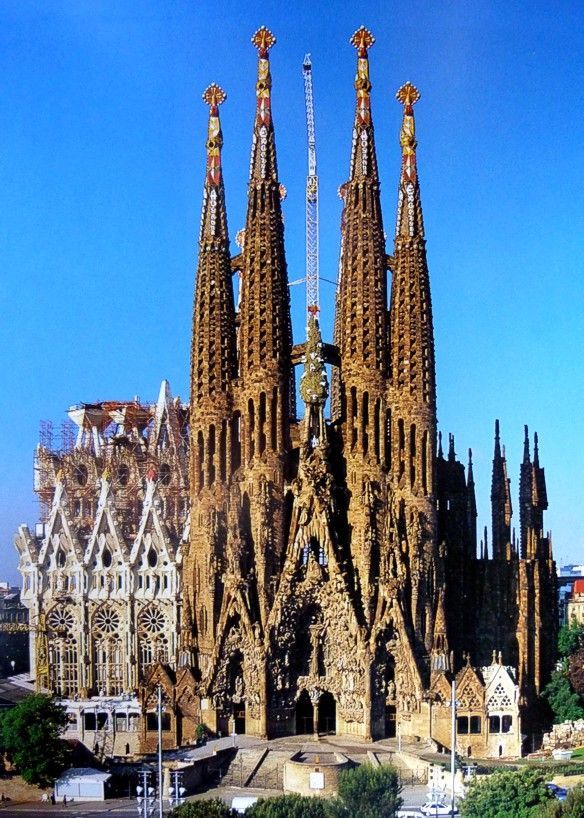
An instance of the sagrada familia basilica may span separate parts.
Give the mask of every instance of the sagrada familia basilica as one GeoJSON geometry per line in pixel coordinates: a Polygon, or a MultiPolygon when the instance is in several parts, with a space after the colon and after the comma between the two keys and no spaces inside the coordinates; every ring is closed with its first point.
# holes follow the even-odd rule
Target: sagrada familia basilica
{"type": "Polygon", "coordinates": [[[164,380],[156,405],[119,401],[83,404],[68,411],[78,428],[77,439],[61,449],[44,440],[36,449],[35,485],[45,513],[34,533],[23,525],[16,536],[23,582],[22,599],[30,609],[32,659],[37,686],[62,698],[71,720],[69,733],[102,754],[132,754],[156,745],[156,688],[164,690],[164,747],[190,744],[200,723],[210,731],[268,737],[332,732],[372,740],[401,733],[450,747],[450,682],[458,683],[457,749],[467,756],[519,755],[525,736],[541,729],[538,697],[553,667],[556,623],[556,577],[550,539],[542,529],[547,490],[536,437],[532,448],[526,429],[519,490],[519,538],[512,535],[510,483],[497,421],[492,472],[492,528],[478,548],[472,456],[466,468],[457,459],[452,435],[444,449],[437,431],[433,324],[413,108],[421,95],[410,82],[402,86],[401,167],[395,166],[398,195],[393,248],[386,247],[372,114],[369,66],[370,31],[361,27],[350,39],[357,52],[356,105],[348,179],[340,188],[343,202],[339,272],[332,344],[322,341],[316,310],[309,317],[305,340],[293,343],[272,99],[271,32],[262,27],[253,37],[258,62],[246,222],[235,258],[230,251],[221,158],[223,140],[218,110],[226,95],[214,84],[204,92],[209,118],[193,322],[190,404],[173,398],[164,380]],[[238,303],[234,299],[233,276],[239,276],[238,303]]]}

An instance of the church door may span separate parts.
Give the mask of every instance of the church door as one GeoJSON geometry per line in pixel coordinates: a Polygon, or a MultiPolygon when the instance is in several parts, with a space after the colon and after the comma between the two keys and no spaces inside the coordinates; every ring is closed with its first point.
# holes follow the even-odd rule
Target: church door
{"type": "Polygon", "coordinates": [[[310,700],[308,693],[304,690],[298,699],[296,706],[296,735],[314,734],[314,715],[313,706],[310,700]]]}
{"type": "Polygon", "coordinates": [[[235,726],[235,730],[238,735],[244,735],[246,731],[245,708],[245,702],[241,702],[234,704],[233,709],[234,718],[235,726]]]}
{"type": "Polygon", "coordinates": [[[330,692],[324,692],[320,698],[319,702],[318,723],[318,734],[336,734],[336,703],[334,698],[330,692]]]}
{"type": "Polygon", "coordinates": [[[396,738],[396,707],[393,705],[388,705],[385,709],[385,737],[390,738],[396,738]]]}

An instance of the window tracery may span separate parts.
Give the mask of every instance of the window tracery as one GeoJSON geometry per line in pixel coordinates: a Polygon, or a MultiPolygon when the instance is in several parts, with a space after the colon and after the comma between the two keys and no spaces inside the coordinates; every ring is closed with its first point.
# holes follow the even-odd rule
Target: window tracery
{"type": "Polygon", "coordinates": [[[75,633],[76,621],[72,611],[63,606],[56,606],[49,613],[46,619],[47,632],[49,645],[49,661],[50,683],[51,689],[58,695],[64,697],[72,697],[78,693],[79,681],[79,665],[78,646],[75,633]]]}
{"type": "Polygon", "coordinates": [[[168,630],[167,618],[162,610],[154,605],[148,605],[141,612],[138,619],[138,633],[140,664],[141,675],[146,678],[156,663],[160,662],[164,664],[168,663],[170,658],[169,641],[167,636],[168,630]]]}
{"type": "Polygon", "coordinates": [[[92,628],[94,635],[94,654],[95,684],[99,695],[118,695],[123,692],[124,680],[123,670],[124,666],[124,652],[121,638],[119,634],[121,623],[121,618],[119,612],[111,606],[105,605],[97,609],[92,619],[92,628]]]}
{"type": "Polygon", "coordinates": [[[502,683],[499,683],[489,698],[487,704],[487,710],[497,710],[508,709],[512,707],[512,702],[510,697],[504,687],[502,683]]]}

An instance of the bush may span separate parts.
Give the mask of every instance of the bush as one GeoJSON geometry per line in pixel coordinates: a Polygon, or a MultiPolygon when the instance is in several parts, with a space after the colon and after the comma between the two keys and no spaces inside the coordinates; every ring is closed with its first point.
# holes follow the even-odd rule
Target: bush
{"type": "Polygon", "coordinates": [[[260,799],[251,807],[246,810],[246,818],[326,818],[325,804],[323,799],[316,797],[309,797],[292,794],[272,798],[260,799]]]}
{"type": "Polygon", "coordinates": [[[2,714],[0,721],[0,744],[3,750],[26,782],[43,786],[50,786],[67,765],[70,754],[69,748],[60,737],[67,724],[66,710],[48,695],[34,694],[25,698],[14,707],[2,714]]]}
{"type": "Polygon", "coordinates": [[[355,768],[345,771],[339,776],[338,795],[327,803],[327,813],[333,818],[394,818],[403,801],[399,795],[401,788],[396,770],[392,767],[386,766],[375,768],[368,764],[363,764],[355,768]]]}
{"type": "Polygon", "coordinates": [[[540,772],[528,769],[521,772],[511,772],[507,771],[497,772],[485,779],[475,779],[471,784],[465,798],[460,805],[460,814],[462,818],[521,818],[540,818],[546,806],[554,797],[545,784],[545,778],[540,772]]]}
{"type": "Polygon", "coordinates": [[[173,809],[169,814],[168,818],[236,818],[237,813],[228,806],[225,802],[220,799],[214,799],[204,800],[200,800],[187,802],[173,809]]]}

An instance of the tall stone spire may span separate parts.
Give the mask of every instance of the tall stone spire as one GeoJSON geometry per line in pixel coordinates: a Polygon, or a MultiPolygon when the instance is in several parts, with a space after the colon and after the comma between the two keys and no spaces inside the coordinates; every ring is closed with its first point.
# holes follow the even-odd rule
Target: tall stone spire
{"type": "Polygon", "coordinates": [[[241,459],[245,479],[241,483],[243,508],[241,536],[247,543],[250,581],[255,587],[250,596],[257,594],[259,618],[263,626],[267,618],[281,554],[284,547],[284,470],[290,447],[290,417],[295,391],[292,387],[292,334],[281,200],[284,191],[278,179],[274,128],[271,104],[272,83],[270,70],[269,51],[276,41],[274,35],[263,26],[251,38],[258,51],[258,68],[246,220],[241,259],[241,290],[238,334],[239,376],[237,399],[240,421],[241,459]]]}
{"type": "Polygon", "coordinates": [[[349,515],[354,553],[359,556],[359,579],[364,597],[374,604],[373,591],[368,592],[377,570],[379,532],[370,531],[370,515],[365,515],[360,496],[370,483],[383,483],[389,452],[386,438],[388,351],[387,316],[387,265],[371,107],[368,50],[375,41],[371,33],[362,26],[349,40],[357,50],[356,101],[349,178],[341,190],[344,203],[342,230],[342,250],[340,268],[340,285],[336,304],[335,341],[339,348],[341,365],[339,375],[342,430],[347,477],[354,488],[349,515]]]}
{"type": "Polygon", "coordinates": [[[510,480],[508,479],[505,452],[501,450],[499,420],[495,421],[495,436],[491,492],[492,514],[492,551],[493,559],[510,559],[510,555],[512,506],[510,490],[510,480]]]}
{"type": "MultiPolygon", "coordinates": [[[[390,260],[392,279],[390,311],[390,347],[391,475],[394,489],[405,504],[410,520],[418,522],[419,535],[408,543],[415,577],[426,577],[439,559],[435,543],[437,534],[436,491],[436,403],[433,325],[430,289],[416,160],[416,142],[414,129],[413,106],[420,98],[420,92],[409,81],[397,91],[397,99],[404,107],[400,139],[402,157],[398,196],[397,223],[393,256],[390,260]]],[[[429,615],[422,612],[432,610],[432,601],[427,597],[426,580],[412,583],[412,614],[419,639],[427,640],[427,633],[432,623],[429,615]]],[[[449,458],[453,443],[449,441],[449,458]]]]}
{"type": "Polygon", "coordinates": [[[528,533],[531,527],[532,517],[533,488],[532,481],[533,472],[530,454],[530,447],[528,426],[524,425],[524,446],[523,459],[520,468],[519,495],[520,512],[520,552],[521,558],[525,558],[527,554],[527,549],[528,533]]]}
{"type": "Polygon", "coordinates": [[[247,213],[242,256],[239,346],[239,372],[246,405],[242,407],[242,416],[247,422],[247,438],[244,442],[245,459],[249,465],[255,455],[269,449],[274,456],[285,451],[290,404],[291,345],[291,323],[281,204],[281,187],[278,181],[274,129],[271,107],[271,81],[269,50],[275,43],[275,37],[267,28],[260,28],[251,39],[258,50],[258,76],[256,86],[256,108],[254,120],[247,213]]]}
{"type": "Polygon", "coordinates": [[[431,299],[416,160],[416,143],[414,127],[413,105],[420,97],[419,91],[410,83],[406,83],[397,93],[397,99],[405,106],[400,137],[402,159],[398,200],[398,214],[394,255],[391,265],[393,274],[390,312],[391,386],[393,422],[392,471],[399,483],[408,487],[417,497],[427,497],[434,494],[434,475],[436,428],[436,407],[434,346],[431,299]]]}
{"type": "Polygon", "coordinates": [[[529,456],[529,439],[527,426],[525,426],[524,449],[524,455],[520,470],[520,521],[521,543],[521,557],[529,559],[540,557],[548,557],[550,551],[548,539],[544,537],[543,526],[543,513],[548,506],[545,473],[539,462],[539,455],[538,434],[534,434],[534,445],[533,462],[529,456]]]}
{"type": "Polygon", "coordinates": [[[474,560],[477,556],[476,550],[477,546],[477,529],[476,525],[477,515],[477,510],[473,469],[472,451],[469,447],[468,454],[467,487],[467,521],[469,537],[469,555],[474,560]]]}
{"type": "Polygon", "coordinates": [[[210,85],[204,93],[203,99],[209,106],[209,121],[206,148],[206,170],[203,197],[193,327],[191,359],[191,428],[193,472],[191,486],[197,490],[213,482],[219,476],[218,459],[225,460],[226,432],[220,425],[227,422],[231,413],[230,387],[236,371],[235,317],[224,189],[221,164],[222,135],[219,117],[219,106],[227,97],[218,85],[210,85]],[[218,453],[223,446],[223,454],[218,453]]]}
{"type": "Polygon", "coordinates": [[[198,513],[191,515],[190,546],[184,565],[184,597],[182,632],[182,649],[186,657],[196,655],[195,641],[199,647],[198,662],[202,670],[212,650],[220,604],[220,584],[208,580],[208,566],[223,558],[224,539],[220,532],[224,525],[217,511],[226,501],[231,473],[235,467],[231,454],[231,438],[233,427],[233,385],[236,374],[236,350],[235,317],[229,242],[221,161],[222,135],[218,109],[227,96],[220,87],[213,84],[204,91],[203,98],[210,110],[206,148],[206,169],[204,185],[195,298],[191,360],[190,441],[190,479],[191,505],[198,513]]]}

